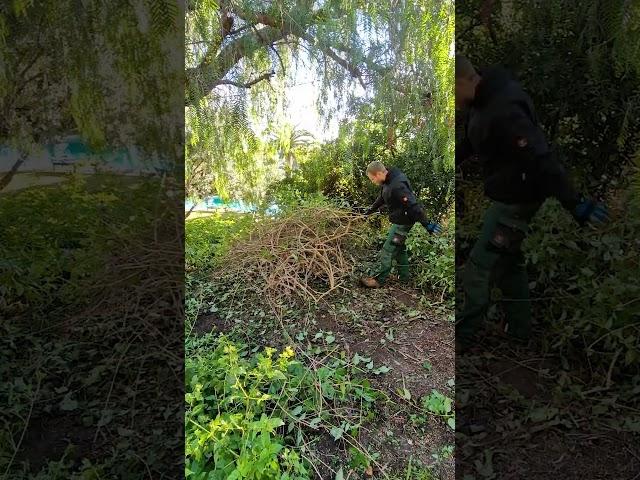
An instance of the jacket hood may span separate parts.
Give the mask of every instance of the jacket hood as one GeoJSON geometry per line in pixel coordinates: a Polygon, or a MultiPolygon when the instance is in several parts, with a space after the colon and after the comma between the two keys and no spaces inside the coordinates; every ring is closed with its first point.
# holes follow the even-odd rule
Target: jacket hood
{"type": "Polygon", "coordinates": [[[476,88],[473,106],[481,106],[487,103],[497,94],[506,90],[509,90],[515,84],[514,80],[508,71],[502,67],[498,66],[492,66],[480,72],[481,79],[476,88]]]}
{"type": "Polygon", "coordinates": [[[403,181],[406,177],[404,173],[396,167],[392,167],[388,169],[388,172],[384,182],[384,184],[390,184],[392,181],[397,180],[403,181]]]}

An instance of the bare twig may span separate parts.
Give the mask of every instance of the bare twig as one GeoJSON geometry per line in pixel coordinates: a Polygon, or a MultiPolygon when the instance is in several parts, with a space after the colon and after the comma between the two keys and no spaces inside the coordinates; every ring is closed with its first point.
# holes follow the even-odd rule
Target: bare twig
{"type": "Polygon", "coordinates": [[[237,282],[243,279],[248,283],[260,282],[259,289],[269,304],[277,311],[284,301],[294,298],[317,303],[331,292],[342,287],[343,281],[353,272],[353,263],[345,254],[347,244],[358,235],[355,225],[362,218],[347,211],[328,207],[302,208],[283,218],[269,221],[259,226],[248,238],[237,242],[231,250],[220,270],[216,272],[216,278],[227,278],[237,282]]]}

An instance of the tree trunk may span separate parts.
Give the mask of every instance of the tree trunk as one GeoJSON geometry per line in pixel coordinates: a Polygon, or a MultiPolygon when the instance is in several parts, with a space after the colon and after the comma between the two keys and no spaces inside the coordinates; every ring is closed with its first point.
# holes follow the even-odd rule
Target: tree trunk
{"type": "Polygon", "coordinates": [[[186,214],[185,217],[186,220],[191,214],[195,208],[197,204],[195,201],[193,205],[186,214]]]}
{"type": "Polygon", "coordinates": [[[13,178],[22,164],[23,164],[25,159],[24,153],[14,164],[10,170],[4,174],[0,180],[0,191],[7,187],[13,178]]]}

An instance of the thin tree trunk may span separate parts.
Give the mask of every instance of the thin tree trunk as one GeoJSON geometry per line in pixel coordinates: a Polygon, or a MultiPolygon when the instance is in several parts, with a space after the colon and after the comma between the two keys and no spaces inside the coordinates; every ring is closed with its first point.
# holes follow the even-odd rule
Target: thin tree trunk
{"type": "Polygon", "coordinates": [[[7,187],[17,172],[20,167],[24,162],[26,155],[22,154],[18,160],[14,164],[10,170],[4,174],[0,180],[0,191],[7,187]]]}
{"type": "Polygon", "coordinates": [[[193,211],[197,205],[197,201],[196,203],[195,201],[193,205],[186,214],[185,217],[185,219],[188,218],[193,211]]]}

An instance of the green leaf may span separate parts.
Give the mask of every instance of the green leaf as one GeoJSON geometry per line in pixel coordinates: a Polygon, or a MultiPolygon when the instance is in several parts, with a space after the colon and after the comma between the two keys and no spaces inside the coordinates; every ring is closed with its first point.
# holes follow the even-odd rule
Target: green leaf
{"type": "Polygon", "coordinates": [[[374,370],[373,373],[376,375],[387,373],[392,369],[388,367],[383,365],[374,370]]]}
{"type": "Polygon", "coordinates": [[[310,427],[316,429],[318,426],[322,421],[323,420],[319,417],[316,417],[309,422],[310,427]]]}
{"type": "Polygon", "coordinates": [[[333,426],[335,427],[333,427],[331,428],[330,433],[334,439],[334,440],[338,440],[343,437],[344,431],[342,428],[333,426]]]}
{"type": "Polygon", "coordinates": [[[577,251],[579,248],[575,241],[571,240],[569,240],[565,242],[567,246],[568,246],[572,249],[577,251]]]}
{"type": "Polygon", "coordinates": [[[584,274],[584,275],[589,277],[593,275],[594,273],[592,270],[586,267],[584,267],[580,269],[580,272],[584,274]]]}
{"type": "Polygon", "coordinates": [[[454,417],[450,417],[447,419],[447,423],[449,427],[453,430],[455,430],[455,419],[454,417]]]}
{"type": "Polygon", "coordinates": [[[60,406],[61,410],[66,411],[72,411],[77,409],[78,407],[78,403],[77,401],[72,399],[71,397],[71,393],[68,393],[63,399],[60,403],[60,406]]]}
{"type": "Polygon", "coordinates": [[[411,400],[412,397],[410,392],[408,389],[404,388],[401,389],[403,390],[399,390],[400,395],[403,399],[407,400],[411,400]]]}
{"type": "Polygon", "coordinates": [[[337,472],[334,480],[344,480],[344,476],[343,469],[341,466],[340,468],[337,472]]]}

